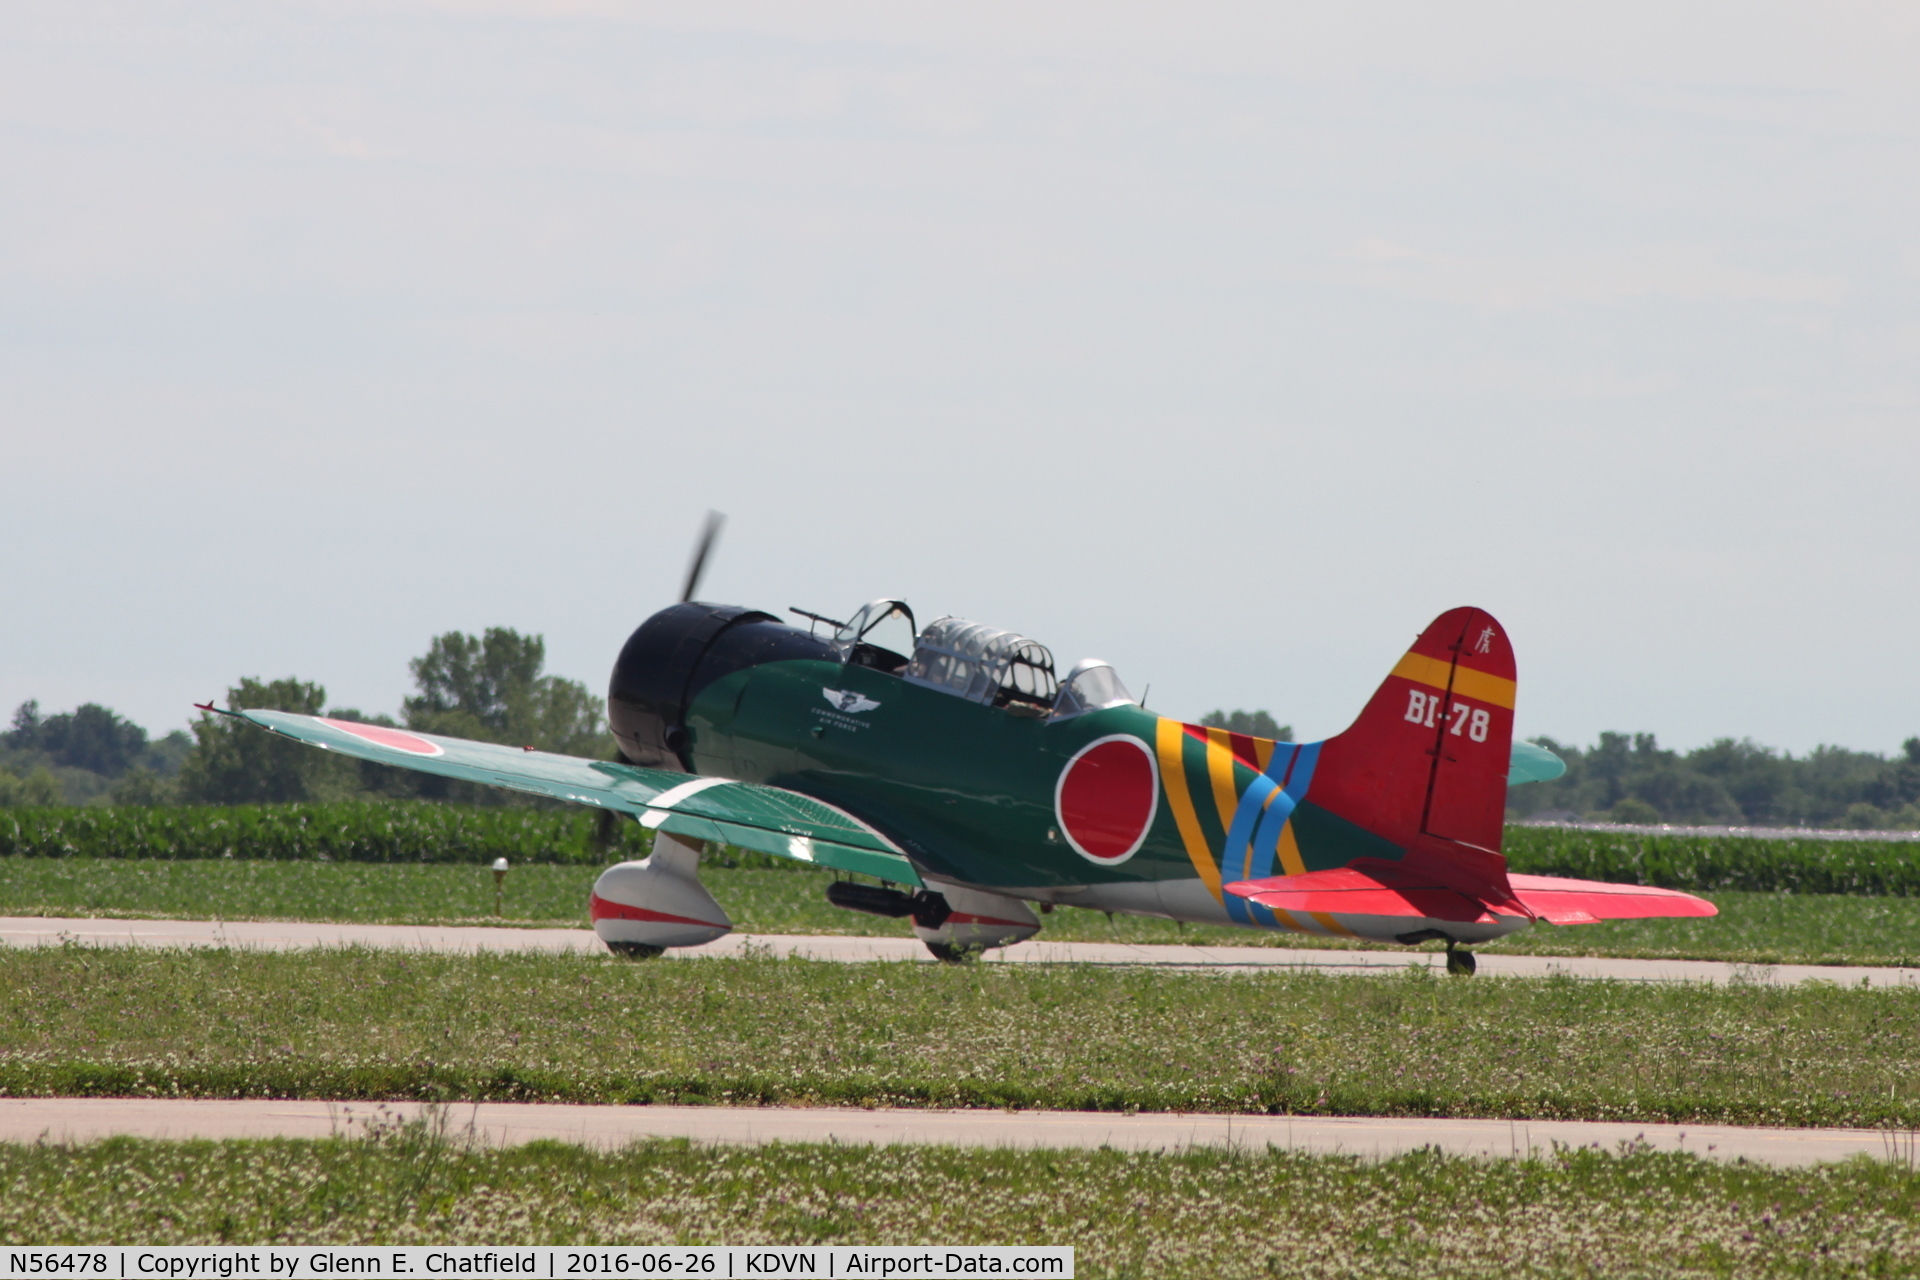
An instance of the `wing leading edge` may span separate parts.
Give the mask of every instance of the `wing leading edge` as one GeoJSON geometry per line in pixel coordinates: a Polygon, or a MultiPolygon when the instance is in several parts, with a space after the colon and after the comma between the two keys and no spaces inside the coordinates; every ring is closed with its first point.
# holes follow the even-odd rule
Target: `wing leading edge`
{"type": "Polygon", "coordinates": [[[909,861],[882,836],[839,808],[783,788],[659,770],[279,711],[251,710],[232,713],[268,730],[331,751],[389,765],[632,814],[648,827],[693,839],[708,840],[918,887],[923,883],[909,861]]]}

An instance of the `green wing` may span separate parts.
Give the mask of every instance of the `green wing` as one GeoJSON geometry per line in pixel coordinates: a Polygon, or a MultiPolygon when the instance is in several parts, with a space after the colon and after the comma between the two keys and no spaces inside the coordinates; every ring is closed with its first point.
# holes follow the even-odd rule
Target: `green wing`
{"type": "Polygon", "coordinates": [[[268,730],[331,751],[381,763],[633,814],[646,826],[693,839],[709,840],[914,886],[922,883],[912,865],[890,842],[844,811],[796,792],[780,788],[521,749],[513,747],[270,710],[250,710],[233,713],[268,730]]]}

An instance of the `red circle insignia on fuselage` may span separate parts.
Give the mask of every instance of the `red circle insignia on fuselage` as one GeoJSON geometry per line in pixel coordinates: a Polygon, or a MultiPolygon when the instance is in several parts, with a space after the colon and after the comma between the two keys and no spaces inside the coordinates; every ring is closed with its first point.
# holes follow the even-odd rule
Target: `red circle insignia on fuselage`
{"type": "Polygon", "coordinates": [[[1115,865],[1134,855],[1142,843],[1156,813],[1159,786],[1155,758],[1146,744],[1132,735],[1119,734],[1098,739],[1081,748],[1063,769],[1056,784],[1055,811],[1061,834],[1081,856],[1102,865],[1115,865]]]}
{"type": "Polygon", "coordinates": [[[322,718],[321,723],[384,747],[419,756],[440,756],[445,752],[439,745],[418,736],[396,729],[370,724],[322,718]]]}

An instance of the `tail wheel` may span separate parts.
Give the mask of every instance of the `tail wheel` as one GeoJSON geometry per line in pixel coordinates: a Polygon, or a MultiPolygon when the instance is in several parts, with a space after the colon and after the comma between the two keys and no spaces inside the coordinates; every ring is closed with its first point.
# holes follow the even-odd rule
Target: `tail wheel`
{"type": "Polygon", "coordinates": [[[983,948],[959,946],[947,943],[928,941],[924,944],[932,955],[939,961],[946,964],[962,964],[974,961],[981,955],[983,948]]]}
{"type": "Polygon", "coordinates": [[[1477,964],[1474,954],[1467,951],[1450,949],[1446,953],[1446,966],[1449,974],[1455,976],[1472,976],[1476,971],[1477,964]]]}

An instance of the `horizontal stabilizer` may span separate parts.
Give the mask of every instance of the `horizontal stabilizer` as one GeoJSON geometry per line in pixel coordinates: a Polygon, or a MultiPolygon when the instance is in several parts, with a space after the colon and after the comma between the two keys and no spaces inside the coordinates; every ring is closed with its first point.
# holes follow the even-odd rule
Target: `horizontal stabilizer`
{"type": "Polygon", "coordinates": [[[1507,781],[1509,786],[1538,781],[1550,781],[1566,774],[1566,763],[1553,752],[1524,740],[1514,740],[1511,745],[1507,781]]]}
{"type": "Polygon", "coordinates": [[[1710,902],[1689,894],[1660,888],[1510,873],[1509,878],[1514,896],[1540,919],[1563,925],[1597,922],[1601,920],[1667,917],[1712,917],[1718,909],[1710,902]]]}
{"type": "Polygon", "coordinates": [[[1273,910],[1311,914],[1362,915],[1433,919],[1461,923],[1488,923],[1494,919],[1481,902],[1428,878],[1403,875],[1379,869],[1361,870],[1349,867],[1226,884],[1224,891],[1273,910]]]}
{"type": "MultiPolygon", "coordinates": [[[[1491,922],[1485,903],[1425,876],[1376,865],[1365,870],[1351,867],[1231,883],[1223,886],[1226,892],[1272,909],[1291,912],[1413,917],[1464,923],[1491,922]]],[[[1712,917],[1718,912],[1712,903],[1689,894],[1660,888],[1531,875],[1508,874],[1514,898],[1527,912],[1549,923],[1568,925],[1608,920],[1665,917],[1712,917]]]]}

